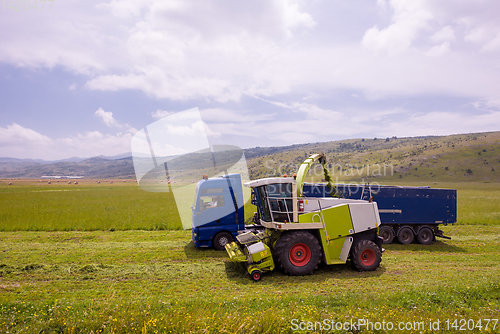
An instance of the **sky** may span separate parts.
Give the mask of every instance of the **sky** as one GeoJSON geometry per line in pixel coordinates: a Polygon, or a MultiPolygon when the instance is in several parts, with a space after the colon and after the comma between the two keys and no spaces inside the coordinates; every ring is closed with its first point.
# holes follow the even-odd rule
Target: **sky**
{"type": "Polygon", "coordinates": [[[237,145],[243,148],[275,146],[356,138],[424,136],[500,130],[500,3],[496,0],[411,0],[257,0],[251,1],[229,0],[122,0],[101,1],[85,0],[23,1],[7,0],[1,3],[0,16],[0,157],[54,160],[75,157],[112,156],[130,151],[132,135],[157,120],[191,108],[198,108],[208,131],[211,143],[237,145]]]}

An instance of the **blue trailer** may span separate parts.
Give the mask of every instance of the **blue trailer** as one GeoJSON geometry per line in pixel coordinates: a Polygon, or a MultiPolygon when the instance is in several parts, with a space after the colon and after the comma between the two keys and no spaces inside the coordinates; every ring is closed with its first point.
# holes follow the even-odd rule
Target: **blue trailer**
{"type": "Polygon", "coordinates": [[[244,220],[244,204],[241,177],[239,174],[228,174],[220,177],[210,178],[204,178],[197,183],[195,201],[192,207],[192,238],[193,242],[196,247],[213,247],[218,250],[224,249],[225,244],[233,241],[238,232],[245,229],[244,220]]]}
{"type": "MultiPolygon", "coordinates": [[[[413,242],[415,237],[420,244],[430,244],[436,236],[448,239],[439,228],[439,224],[454,224],[457,220],[457,192],[453,189],[432,189],[427,186],[421,187],[384,186],[345,184],[335,184],[335,195],[342,198],[371,200],[377,203],[381,221],[379,232],[385,243],[390,243],[396,238],[401,244],[408,244],[413,242]]],[[[303,188],[303,194],[307,197],[326,197],[331,193],[331,189],[325,184],[304,183],[303,188]]]]}

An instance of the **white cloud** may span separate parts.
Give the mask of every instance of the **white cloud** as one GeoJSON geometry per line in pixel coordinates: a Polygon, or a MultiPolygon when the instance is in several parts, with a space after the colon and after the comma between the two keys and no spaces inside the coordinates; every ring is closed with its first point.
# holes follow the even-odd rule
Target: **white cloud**
{"type": "Polygon", "coordinates": [[[421,0],[408,1],[402,0],[392,0],[391,4],[394,10],[393,23],[385,28],[381,29],[377,26],[368,29],[363,37],[362,44],[366,47],[377,51],[386,52],[391,55],[398,54],[407,50],[418,36],[419,32],[427,27],[433,16],[432,12],[425,6],[425,2],[421,0]]]}
{"type": "MultiPolygon", "coordinates": [[[[423,0],[407,1],[400,0],[376,1],[382,12],[374,12],[368,18],[364,35],[342,42],[333,42],[323,36],[334,36],[341,31],[330,32],[322,19],[332,20],[328,15],[319,15],[326,3],[295,0],[262,0],[247,2],[222,3],[214,0],[199,2],[193,0],[103,1],[85,2],[76,0],[69,3],[60,3],[50,17],[31,14],[5,18],[1,26],[18,28],[0,30],[2,45],[0,61],[21,66],[52,68],[58,66],[89,77],[85,87],[92,90],[116,91],[128,89],[140,90],[155,98],[175,100],[195,99],[222,103],[241,100],[243,96],[273,97],[284,94],[313,94],[321,90],[355,90],[368,96],[380,98],[411,94],[416,95],[429,93],[476,96],[489,96],[493,87],[498,87],[498,79],[486,65],[497,58],[500,47],[500,24],[494,14],[498,6],[495,0],[488,0],[473,4],[448,0],[437,2],[423,0]],[[29,23],[45,27],[36,36],[32,36],[29,23]],[[477,61],[477,50],[490,54],[485,61],[477,61]],[[386,14],[392,18],[388,24],[383,18],[386,14]]],[[[346,16],[336,18],[346,31],[360,24],[352,20],[360,10],[352,2],[346,16]]],[[[328,4],[335,13],[336,4],[328,4]]]]}
{"type": "Polygon", "coordinates": [[[296,117],[274,117],[269,119],[263,118],[246,119],[230,118],[230,122],[224,117],[215,117],[210,125],[223,135],[243,135],[256,138],[268,138],[270,142],[280,141],[287,144],[301,143],[309,141],[327,141],[340,136],[360,136],[364,133],[374,132],[380,126],[379,122],[385,122],[394,115],[405,113],[403,109],[393,109],[370,111],[367,118],[367,110],[350,110],[334,111],[322,108],[314,104],[299,102],[286,103],[261,99],[271,104],[285,109],[293,113],[296,117]]]}
{"type": "Polygon", "coordinates": [[[272,101],[264,99],[260,99],[272,104],[289,110],[295,113],[300,113],[305,114],[307,118],[311,119],[320,120],[334,120],[338,121],[344,117],[343,113],[331,110],[321,108],[316,105],[308,103],[300,102],[285,103],[281,102],[272,101]]]}
{"type": "Polygon", "coordinates": [[[110,127],[121,128],[125,128],[128,133],[134,134],[138,131],[137,130],[127,124],[123,124],[118,121],[113,117],[113,113],[104,111],[101,107],[93,114],[96,116],[100,118],[106,126],[110,127]]]}
{"type": "Polygon", "coordinates": [[[150,5],[148,13],[129,30],[129,35],[126,41],[127,52],[133,65],[124,73],[103,74],[95,77],[87,82],[87,88],[114,91],[124,89],[139,89],[154,97],[181,100],[196,98],[208,98],[215,101],[224,102],[239,99],[245,93],[262,93],[285,92],[289,90],[289,85],[276,80],[282,71],[278,63],[283,55],[278,44],[292,39],[295,31],[311,29],[315,24],[311,16],[300,9],[300,3],[292,0],[276,0],[274,1],[256,1],[251,3],[225,4],[215,1],[194,2],[185,0],[181,6],[155,1],[150,5]]]}
{"type": "Polygon", "coordinates": [[[475,108],[481,111],[486,111],[490,112],[495,111],[500,111],[500,96],[494,96],[484,100],[474,102],[473,104],[475,108]]]}
{"type": "Polygon", "coordinates": [[[104,134],[98,131],[92,131],[81,134],[77,134],[74,136],[63,138],[59,138],[55,140],[54,151],[59,147],[72,153],[72,155],[91,157],[99,155],[115,155],[130,151],[130,145],[132,134],[130,133],[104,134]]]}
{"type": "Polygon", "coordinates": [[[155,119],[160,119],[171,115],[175,113],[175,112],[170,111],[166,111],[158,109],[156,112],[151,113],[151,116],[155,119]]]}
{"type": "Polygon", "coordinates": [[[447,25],[440,30],[433,34],[430,38],[433,41],[437,43],[444,42],[449,42],[455,40],[455,35],[452,27],[448,25],[447,25]]]}
{"type": "MultiPolygon", "coordinates": [[[[129,0],[112,0],[108,3],[100,3],[95,6],[99,9],[104,9],[110,11],[113,17],[127,18],[140,16],[143,9],[149,5],[150,5],[152,1],[144,0],[139,1],[129,0]]],[[[170,2],[171,3],[175,1],[165,1],[166,3],[170,2]]]]}
{"type": "Polygon", "coordinates": [[[500,112],[497,111],[473,116],[469,114],[463,113],[445,112],[437,111],[433,112],[412,115],[407,122],[390,124],[384,133],[390,133],[400,137],[405,136],[438,135],[445,135],[453,133],[464,133],[490,131],[497,131],[500,127],[500,112]]]}
{"type": "Polygon", "coordinates": [[[278,121],[247,123],[232,123],[230,127],[225,123],[215,123],[210,125],[224,135],[243,135],[256,139],[265,138],[276,145],[286,145],[320,141],[328,141],[346,138],[387,137],[406,137],[428,135],[446,135],[456,133],[463,133],[489,131],[497,131],[500,127],[500,111],[493,111],[477,115],[444,111],[437,111],[425,113],[410,113],[406,110],[400,109],[372,110],[345,110],[343,118],[318,121],[314,119],[290,120],[286,119],[278,121]],[[279,131],[269,131],[269,129],[279,129],[279,131]]]}
{"type": "Polygon", "coordinates": [[[46,147],[52,143],[52,140],[48,137],[37,132],[31,129],[23,127],[14,122],[12,125],[9,125],[4,128],[0,127],[0,147],[3,149],[1,150],[16,151],[12,148],[17,147],[24,147],[32,143],[36,142],[38,146],[46,147]]]}
{"type": "Polygon", "coordinates": [[[101,108],[99,108],[94,114],[98,117],[109,127],[119,126],[119,124],[113,117],[113,116],[112,112],[107,112],[105,111],[101,108]]]}
{"type": "MultiPolygon", "coordinates": [[[[97,91],[137,90],[145,93],[153,101],[162,100],[160,109],[145,115],[157,119],[173,115],[179,99],[193,105],[202,104],[203,126],[208,135],[243,135],[282,141],[329,140],[333,134],[349,136],[380,131],[424,131],[432,128],[425,116],[409,116],[414,109],[404,109],[405,99],[417,99],[423,104],[435,97],[443,99],[457,97],[475,104],[481,114],[477,122],[490,130],[489,124],[479,120],[491,119],[494,112],[500,85],[500,78],[495,71],[500,55],[500,22],[497,17],[500,6],[497,0],[486,0],[474,3],[454,0],[433,1],[377,0],[378,10],[372,10],[376,2],[360,9],[359,2],[284,0],[229,1],[159,0],[134,1],[130,0],[74,0],[55,4],[49,16],[31,12],[13,13],[4,17],[0,23],[0,63],[8,66],[63,70],[79,77],[64,83],[72,97],[84,93],[94,97],[97,91]],[[268,113],[258,110],[262,100],[272,103],[268,113]],[[86,90],[70,82],[80,82],[83,76],[86,90]],[[33,26],[44,27],[33,35],[33,26]],[[274,127],[285,130],[270,133],[274,127]],[[409,125],[395,120],[406,119],[409,125]]],[[[116,119],[119,108],[113,108],[113,113],[99,108],[94,114],[112,130],[124,133],[108,135],[80,130],[81,134],[66,138],[71,145],[99,139],[115,145],[136,129],[116,119]]],[[[36,146],[62,142],[37,133],[41,138],[36,146]]],[[[448,129],[476,127],[475,123],[465,121],[463,127],[453,121],[448,129]]],[[[449,114],[425,114],[443,120],[449,114]]],[[[30,129],[18,130],[25,138],[29,137],[30,129]]],[[[5,133],[16,123],[1,130],[5,133]]]]}
{"type": "Polygon", "coordinates": [[[448,52],[450,51],[450,43],[446,42],[443,43],[432,47],[429,51],[425,52],[425,55],[434,57],[438,57],[442,56],[448,52]]]}
{"type": "Polygon", "coordinates": [[[267,121],[271,120],[275,117],[276,113],[271,113],[259,114],[252,111],[248,111],[242,110],[238,111],[224,108],[209,108],[201,110],[201,114],[204,121],[209,123],[214,122],[218,122],[222,123],[226,122],[235,123],[243,123],[252,122],[267,121]]]}
{"type": "Polygon", "coordinates": [[[4,128],[0,127],[0,156],[5,157],[24,158],[28,157],[49,160],[55,160],[67,158],[72,156],[87,157],[91,157],[101,155],[106,155],[110,156],[119,154],[130,151],[130,142],[132,137],[132,133],[103,134],[97,131],[87,132],[82,134],[78,133],[73,136],[53,139],[36,131],[14,123],[4,128]]]}

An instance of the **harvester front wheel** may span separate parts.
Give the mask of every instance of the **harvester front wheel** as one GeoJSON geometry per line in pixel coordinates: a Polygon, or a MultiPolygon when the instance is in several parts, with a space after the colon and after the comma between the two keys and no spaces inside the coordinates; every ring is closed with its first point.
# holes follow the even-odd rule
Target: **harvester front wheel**
{"type": "Polygon", "coordinates": [[[260,281],[262,277],[262,275],[261,271],[257,270],[255,270],[251,273],[251,277],[253,281],[260,281]]]}
{"type": "Polygon", "coordinates": [[[234,241],[233,237],[230,233],[226,232],[220,232],[214,237],[213,241],[213,245],[214,249],[219,250],[224,250],[227,243],[230,243],[234,241]]]}
{"type": "Polygon", "coordinates": [[[381,251],[379,247],[373,242],[369,240],[361,240],[356,243],[351,251],[351,259],[353,267],[359,271],[372,271],[378,268],[380,264],[381,260],[381,251]]]}
{"type": "Polygon", "coordinates": [[[303,275],[312,274],[320,262],[322,255],[321,248],[319,242],[311,233],[304,231],[293,231],[286,234],[277,241],[274,250],[274,254],[275,262],[279,268],[289,275],[303,275]]]}

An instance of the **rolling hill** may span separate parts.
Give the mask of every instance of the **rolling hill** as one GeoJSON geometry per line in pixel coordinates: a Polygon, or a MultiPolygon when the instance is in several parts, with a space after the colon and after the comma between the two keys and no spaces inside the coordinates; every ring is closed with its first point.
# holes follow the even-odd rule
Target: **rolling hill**
{"type": "MultiPolygon", "coordinates": [[[[401,179],[405,181],[439,181],[460,182],[465,181],[500,182],[500,131],[496,132],[461,134],[456,135],[397,138],[365,138],[277,147],[257,147],[244,150],[251,179],[294,174],[303,160],[312,153],[326,153],[329,170],[337,181],[383,181],[401,179]]],[[[44,175],[56,175],[83,176],[87,178],[135,178],[132,157],[120,155],[116,157],[96,157],[83,160],[75,159],[50,163],[24,159],[0,158],[0,178],[39,178],[44,175]]],[[[320,172],[315,177],[313,172],[311,180],[319,181],[322,177],[320,172]]]]}

